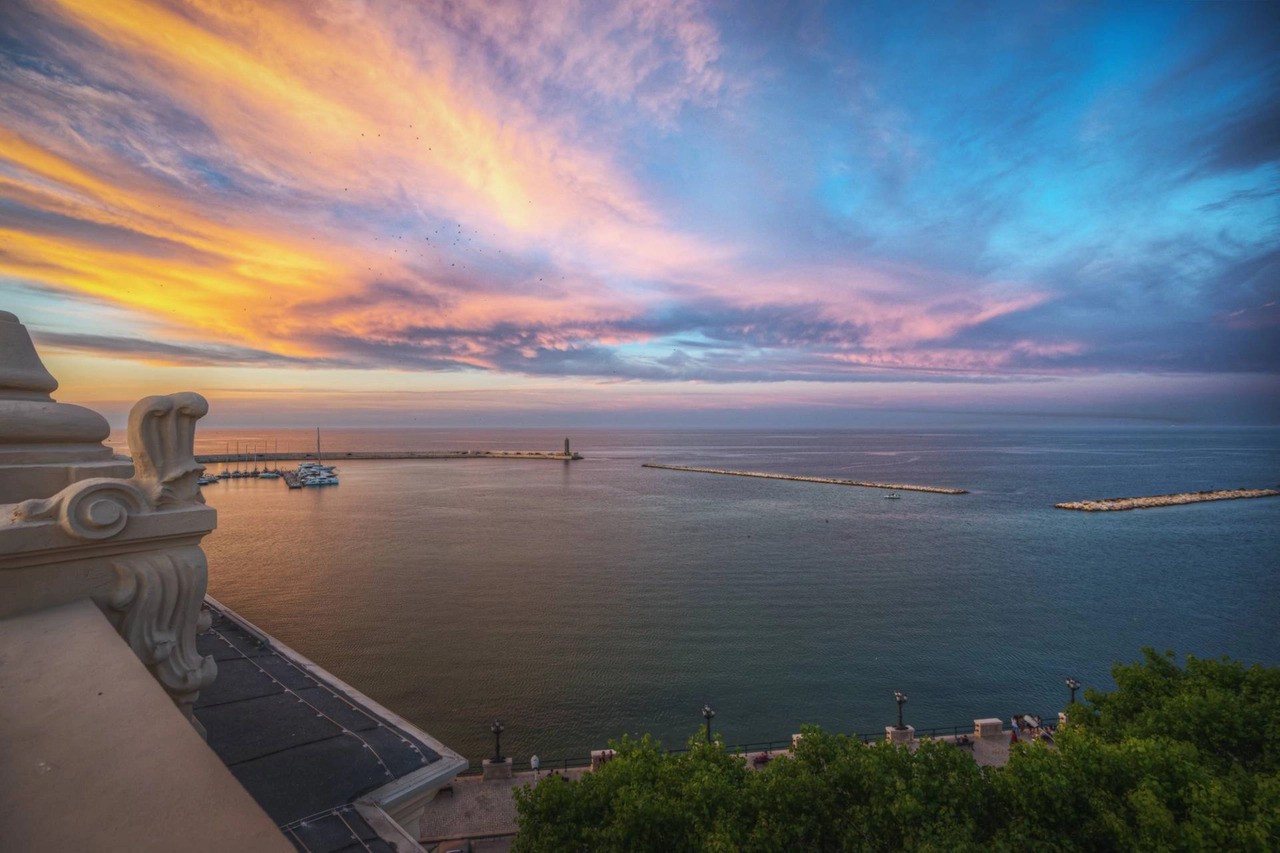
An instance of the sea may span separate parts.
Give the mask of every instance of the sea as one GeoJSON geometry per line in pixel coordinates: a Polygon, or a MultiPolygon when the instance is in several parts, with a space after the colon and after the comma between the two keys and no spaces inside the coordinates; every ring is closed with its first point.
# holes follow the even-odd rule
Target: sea
{"type": "MultiPolygon", "coordinates": [[[[1086,513],[1054,509],[1055,502],[1227,488],[1275,486],[1280,480],[1280,429],[1110,426],[1078,428],[979,428],[825,431],[574,430],[569,436],[580,461],[466,459],[341,461],[339,486],[290,490],[280,480],[227,480],[203,490],[219,525],[206,539],[210,595],[476,763],[493,752],[492,720],[504,723],[503,755],[551,761],[582,756],[624,733],[651,733],[671,748],[702,732],[704,704],[714,707],[713,729],[731,744],[784,741],[808,722],[839,733],[879,734],[896,720],[895,690],[907,695],[904,720],[922,730],[1029,712],[1052,720],[1068,698],[1066,678],[1110,690],[1112,663],[1137,659],[1141,648],[1280,665],[1280,497],[1122,512],[1086,513]],[[897,501],[874,489],[648,469],[647,462],[962,488],[965,495],[901,492],[897,501]]],[[[558,450],[566,434],[547,430],[331,430],[324,430],[324,445],[335,450],[558,450]]],[[[221,453],[227,445],[292,451],[315,446],[307,430],[209,430],[197,435],[197,453],[221,453]]]]}

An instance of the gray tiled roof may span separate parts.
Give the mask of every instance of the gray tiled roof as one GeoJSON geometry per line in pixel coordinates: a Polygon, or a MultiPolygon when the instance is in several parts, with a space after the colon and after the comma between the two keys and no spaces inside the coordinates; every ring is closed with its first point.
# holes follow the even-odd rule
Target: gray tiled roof
{"type": "Polygon", "coordinates": [[[409,732],[356,699],[315,670],[308,671],[251,632],[232,615],[210,605],[212,628],[197,639],[200,653],[214,656],[219,669],[215,683],[199,695],[194,714],[207,730],[208,744],[298,849],[320,853],[351,850],[391,851],[391,847],[382,841],[350,804],[373,790],[441,759],[440,754],[409,732]]]}
{"type": "Polygon", "coordinates": [[[329,853],[356,853],[360,851],[372,851],[376,853],[394,853],[394,848],[378,836],[368,825],[353,806],[348,805],[333,810],[323,815],[282,827],[288,838],[301,853],[315,853],[320,850],[329,853]]]}

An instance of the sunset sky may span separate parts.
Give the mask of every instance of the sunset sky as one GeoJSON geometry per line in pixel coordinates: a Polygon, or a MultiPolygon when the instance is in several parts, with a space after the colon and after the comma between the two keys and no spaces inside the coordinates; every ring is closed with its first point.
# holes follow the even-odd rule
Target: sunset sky
{"type": "Polygon", "coordinates": [[[19,314],[61,386],[57,399],[96,406],[116,422],[137,397],[193,389],[210,398],[212,424],[361,424],[856,425],[904,415],[1106,416],[1215,423],[1280,421],[1280,3],[840,3],[349,0],[143,2],[139,0],[8,0],[0,4],[0,308],[19,314]]]}

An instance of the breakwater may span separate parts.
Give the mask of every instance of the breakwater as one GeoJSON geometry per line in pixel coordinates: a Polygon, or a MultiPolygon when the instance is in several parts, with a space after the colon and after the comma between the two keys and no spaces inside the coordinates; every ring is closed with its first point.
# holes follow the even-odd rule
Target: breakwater
{"type": "Polygon", "coordinates": [[[1199,502],[1280,496],[1280,490],[1272,489],[1237,489],[1233,490],[1217,490],[1141,497],[1117,498],[1068,502],[1055,504],[1055,508],[1092,512],[1119,511],[1181,505],[1199,502]]]}
{"type": "MultiPolygon", "coordinates": [[[[499,459],[535,459],[565,461],[579,460],[583,458],[578,452],[569,453],[527,450],[418,451],[331,451],[325,450],[322,457],[327,461],[350,460],[403,459],[471,459],[476,458],[499,459]]],[[[203,454],[195,456],[196,461],[202,463],[250,463],[269,464],[280,461],[297,461],[314,460],[315,452],[282,452],[262,454],[203,454]]]]}
{"type": "Polygon", "coordinates": [[[904,484],[895,484],[793,475],[758,472],[740,471],[649,463],[645,463],[642,467],[659,469],[714,474],[771,479],[883,489],[897,491],[914,491],[956,495],[967,494],[967,490],[904,484]]]}

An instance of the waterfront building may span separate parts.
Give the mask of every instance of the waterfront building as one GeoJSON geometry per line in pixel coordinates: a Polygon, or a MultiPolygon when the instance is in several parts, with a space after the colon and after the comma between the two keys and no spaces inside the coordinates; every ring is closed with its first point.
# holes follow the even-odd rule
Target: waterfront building
{"type": "Polygon", "coordinates": [[[245,851],[422,851],[417,841],[423,806],[468,763],[460,755],[205,595],[209,568],[199,542],[216,527],[216,511],[205,504],[197,481],[204,469],[192,456],[196,423],[209,409],[204,397],[190,392],[148,397],[134,405],[128,421],[129,458],[115,456],[103,443],[110,433],[106,420],[92,410],[53,401],[57,383],[43,366],[26,330],[14,315],[0,311],[0,650],[0,756],[0,835],[6,849],[245,851]]]}

